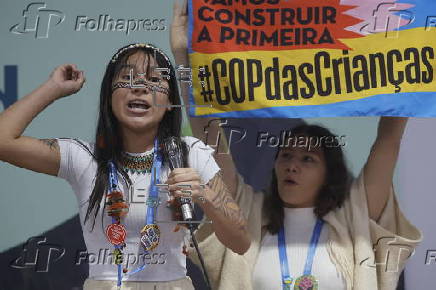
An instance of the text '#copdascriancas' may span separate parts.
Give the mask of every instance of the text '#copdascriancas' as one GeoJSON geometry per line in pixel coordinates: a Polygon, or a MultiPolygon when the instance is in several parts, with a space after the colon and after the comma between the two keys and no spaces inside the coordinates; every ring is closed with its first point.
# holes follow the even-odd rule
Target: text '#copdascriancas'
{"type": "Polygon", "coordinates": [[[383,52],[350,56],[347,50],[342,50],[342,56],[338,58],[332,58],[328,52],[322,51],[315,54],[312,63],[306,62],[297,65],[289,63],[283,63],[283,59],[279,57],[273,57],[271,66],[265,66],[260,59],[250,58],[232,58],[228,60],[219,57],[210,60],[209,65],[198,65],[199,69],[205,70],[211,91],[207,96],[203,94],[204,102],[215,102],[220,105],[227,105],[232,102],[236,103],[251,102],[258,98],[264,98],[271,101],[282,100],[297,101],[302,98],[309,99],[317,95],[323,97],[336,97],[343,94],[359,92],[391,86],[396,87],[391,93],[400,93],[402,84],[430,84],[434,79],[433,65],[430,60],[435,60],[434,48],[428,46],[421,48],[410,47],[403,50],[395,49],[383,52]]]}

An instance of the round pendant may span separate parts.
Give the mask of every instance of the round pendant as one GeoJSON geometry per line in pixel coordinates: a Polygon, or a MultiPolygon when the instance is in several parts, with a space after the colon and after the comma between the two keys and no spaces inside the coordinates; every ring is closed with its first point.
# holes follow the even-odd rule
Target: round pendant
{"type": "Polygon", "coordinates": [[[145,226],[144,227],[141,231],[141,243],[144,248],[146,251],[150,251],[154,249],[158,246],[160,237],[160,230],[157,224],[150,224],[145,226]]]}
{"type": "Polygon", "coordinates": [[[126,231],[124,226],[120,224],[110,224],[106,229],[106,235],[110,243],[114,244],[115,245],[120,245],[124,243],[126,235],[126,231]]]}
{"type": "Polygon", "coordinates": [[[283,288],[287,290],[291,290],[291,288],[293,280],[293,279],[289,277],[284,279],[283,280],[283,288]]]}
{"type": "Polygon", "coordinates": [[[295,282],[294,290],[318,290],[318,281],[315,276],[311,275],[303,275],[299,277],[298,277],[295,282]]]}

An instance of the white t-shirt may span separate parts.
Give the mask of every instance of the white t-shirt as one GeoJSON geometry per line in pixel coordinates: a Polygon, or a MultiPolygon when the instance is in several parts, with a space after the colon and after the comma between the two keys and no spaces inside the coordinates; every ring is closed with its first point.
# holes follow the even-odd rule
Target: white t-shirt
{"type": "MultiPolygon", "coordinates": [[[[313,208],[284,208],[285,214],[284,219],[285,231],[286,249],[288,261],[289,274],[294,280],[291,289],[294,289],[294,283],[297,278],[303,274],[308,250],[314,227],[316,223],[316,217],[313,212],[313,208]]],[[[277,235],[271,235],[268,231],[264,236],[253,274],[253,290],[282,290],[280,261],[279,256],[277,235]]],[[[312,273],[318,280],[319,290],[341,290],[346,289],[345,282],[341,274],[336,269],[329,257],[326,246],[328,235],[328,229],[324,223],[316,250],[313,262],[312,273]]]]}
{"type": "MultiPolygon", "coordinates": [[[[189,232],[182,227],[177,233],[173,231],[176,223],[172,221],[172,212],[166,205],[167,195],[164,191],[160,191],[159,196],[162,202],[158,207],[156,218],[161,233],[160,244],[146,256],[140,242],[140,231],[144,227],[147,207],[145,202],[148,196],[151,174],[134,174],[128,173],[133,185],[130,194],[123,178],[118,173],[118,183],[126,198],[130,203],[129,211],[126,217],[121,220],[126,229],[127,235],[125,242],[126,246],[123,251],[124,261],[124,267],[128,262],[128,271],[133,270],[145,264],[147,265],[145,269],[131,276],[123,275],[123,281],[171,281],[186,277],[186,256],[181,252],[185,237],[189,232]]],[[[97,280],[117,280],[117,267],[112,262],[113,245],[109,242],[104,232],[107,226],[113,222],[105,211],[102,217],[102,210],[104,206],[104,199],[100,205],[100,209],[95,222],[95,226],[92,232],[93,215],[84,223],[90,195],[94,186],[97,164],[93,158],[77,141],[70,139],[58,139],[61,155],[60,169],[57,176],[69,182],[78,200],[80,217],[84,239],[87,249],[89,261],[89,278],[97,280]]],[[[189,149],[188,163],[190,167],[196,169],[200,176],[205,185],[220,170],[212,155],[214,150],[196,138],[190,137],[182,137],[189,149]]],[[[167,179],[169,172],[169,168],[162,167],[160,183],[164,183],[167,179]]],[[[84,263],[86,255],[79,255],[77,262],[84,263]]],[[[93,153],[94,145],[82,141],[93,153]]],[[[152,154],[153,149],[141,154],[140,155],[152,154]]]]}

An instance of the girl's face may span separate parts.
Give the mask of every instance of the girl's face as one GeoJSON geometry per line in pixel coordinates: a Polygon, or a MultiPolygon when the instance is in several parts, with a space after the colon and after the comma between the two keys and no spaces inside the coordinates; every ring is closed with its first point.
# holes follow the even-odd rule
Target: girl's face
{"type": "Polygon", "coordinates": [[[170,111],[169,90],[169,84],[167,80],[161,76],[158,70],[152,69],[160,67],[159,66],[153,56],[140,51],[129,56],[126,63],[114,77],[112,84],[115,87],[112,92],[112,111],[119,123],[122,130],[129,130],[136,133],[142,133],[151,129],[157,129],[166,111],[170,111]]]}
{"type": "Polygon", "coordinates": [[[279,196],[287,207],[314,207],[319,192],[326,181],[326,164],[323,149],[319,148],[308,150],[307,147],[288,147],[280,150],[277,158],[275,162],[275,169],[279,196]]]}

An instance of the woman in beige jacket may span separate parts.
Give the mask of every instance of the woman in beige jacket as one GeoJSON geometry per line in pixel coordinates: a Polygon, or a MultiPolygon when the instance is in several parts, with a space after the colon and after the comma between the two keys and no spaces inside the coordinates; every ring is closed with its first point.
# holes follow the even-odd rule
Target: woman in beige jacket
{"type": "MultiPolygon", "coordinates": [[[[214,289],[319,289],[395,289],[406,261],[413,253],[416,246],[422,239],[421,232],[408,222],[399,209],[392,186],[392,180],[397,159],[402,135],[408,118],[381,117],[379,122],[378,133],[367,162],[358,177],[349,183],[341,146],[328,146],[327,138],[316,148],[311,150],[306,146],[296,146],[292,141],[288,147],[279,148],[275,160],[271,186],[267,194],[253,191],[236,171],[231,156],[223,154],[216,154],[216,159],[222,170],[224,181],[248,220],[248,229],[251,235],[251,246],[243,256],[233,253],[220,243],[209,224],[205,224],[196,232],[209,274],[214,289]],[[296,282],[303,273],[303,266],[309,259],[314,263],[309,272],[315,279],[296,282]],[[316,236],[314,225],[318,219],[323,221],[317,243],[312,238],[316,236]],[[284,228],[285,244],[280,242],[279,233],[284,228]],[[314,254],[309,255],[309,245],[316,245],[314,254]],[[286,259],[281,258],[283,251],[288,253],[286,259]],[[288,274],[284,268],[284,263],[288,266],[288,274]]],[[[176,3],[174,13],[171,35],[172,48],[177,64],[189,66],[186,47],[187,19],[186,9],[176,3]]],[[[293,138],[334,137],[326,128],[304,125],[293,131],[293,138]]],[[[191,125],[194,135],[201,139],[209,119],[191,118],[191,125]]],[[[195,261],[196,257],[193,251],[190,257],[195,261]]],[[[186,87],[184,92],[185,104],[187,100],[186,87]]]]}

